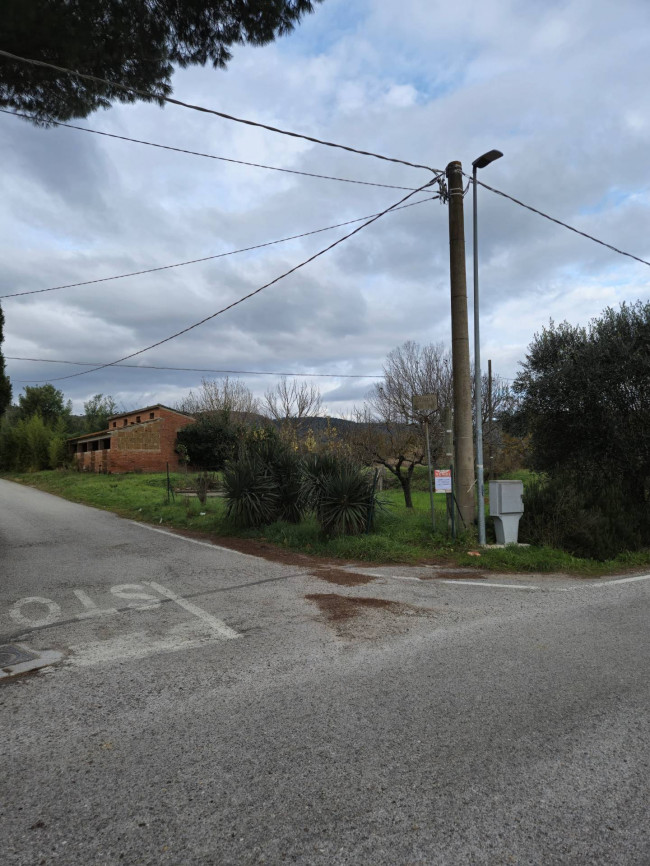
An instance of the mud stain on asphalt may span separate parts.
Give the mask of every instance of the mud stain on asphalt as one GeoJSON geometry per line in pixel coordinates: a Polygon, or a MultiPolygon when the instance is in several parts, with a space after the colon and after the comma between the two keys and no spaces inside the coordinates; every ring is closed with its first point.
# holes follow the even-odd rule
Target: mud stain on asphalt
{"type": "Polygon", "coordinates": [[[364,585],[370,583],[376,579],[375,577],[345,570],[340,568],[329,567],[321,567],[311,573],[314,576],[329,583],[341,586],[355,586],[364,585]]]}
{"type": "Polygon", "coordinates": [[[315,593],[304,596],[307,600],[317,605],[327,624],[331,626],[338,636],[349,640],[374,639],[408,630],[411,620],[416,617],[430,617],[435,614],[435,610],[379,598],[365,597],[351,597],[333,593],[315,593]]]}

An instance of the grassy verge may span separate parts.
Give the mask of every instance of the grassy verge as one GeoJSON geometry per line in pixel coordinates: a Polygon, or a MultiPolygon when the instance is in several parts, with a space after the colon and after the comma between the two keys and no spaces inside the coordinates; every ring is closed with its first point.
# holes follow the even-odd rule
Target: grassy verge
{"type": "MultiPolygon", "coordinates": [[[[394,562],[409,563],[444,561],[466,567],[505,572],[551,573],[560,572],[595,576],[650,566],[650,551],[624,554],[606,563],[576,558],[565,552],[550,548],[528,548],[510,547],[500,550],[483,549],[477,557],[474,534],[466,533],[453,542],[447,532],[445,494],[435,494],[436,531],[432,531],[428,492],[426,488],[413,490],[413,511],[406,510],[401,490],[389,489],[382,494],[385,506],[377,517],[375,530],[367,535],[329,539],[322,537],[315,519],[308,519],[297,525],[277,522],[260,530],[237,530],[226,517],[224,499],[211,496],[203,506],[195,497],[187,498],[177,494],[174,501],[167,502],[166,476],[158,474],[101,475],[82,474],[75,472],[47,471],[29,474],[7,475],[6,479],[26,484],[73,501],[112,511],[124,517],[169,527],[203,532],[210,536],[236,536],[264,540],[291,551],[347,560],[390,563],[394,562]]],[[[187,487],[186,475],[174,475],[171,480],[175,487],[187,487]]]]}

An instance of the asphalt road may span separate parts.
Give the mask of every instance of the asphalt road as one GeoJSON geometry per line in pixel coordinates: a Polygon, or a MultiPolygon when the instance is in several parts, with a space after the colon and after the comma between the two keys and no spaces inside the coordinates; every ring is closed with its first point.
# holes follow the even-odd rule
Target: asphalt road
{"type": "Polygon", "coordinates": [[[0,861],[4,864],[409,864],[650,864],[649,579],[615,583],[532,577],[443,583],[432,570],[362,569],[368,582],[340,587],[336,572],[274,563],[181,538],[0,480],[0,643],[60,654],[60,661],[31,674],[0,679],[0,861]]]}

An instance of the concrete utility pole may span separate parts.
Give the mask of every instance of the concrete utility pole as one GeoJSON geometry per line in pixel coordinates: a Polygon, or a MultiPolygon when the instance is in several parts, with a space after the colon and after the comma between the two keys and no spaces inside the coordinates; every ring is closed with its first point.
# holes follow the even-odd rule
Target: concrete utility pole
{"type": "Polygon", "coordinates": [[[467,297],[465,249],[462,164],[458,161],[453,161],[446,167],[449,195],[449,218],[452,348],[454,419],[455,469],[457,503],[462,521],[467,529],[475,520],[473,439],[467,297]]]}
{"type": "Polygon", "coordinates": [[[493,405],[492,407],[492,364],[491,360],[488,360],[488,475],[491,480],[493,477],[493,454],[492,431],[493,405]]]}

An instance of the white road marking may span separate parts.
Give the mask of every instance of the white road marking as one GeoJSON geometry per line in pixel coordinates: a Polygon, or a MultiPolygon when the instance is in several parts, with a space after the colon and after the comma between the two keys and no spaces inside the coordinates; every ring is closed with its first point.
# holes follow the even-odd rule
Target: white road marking
{"type": "Polygon", "coordinates": [[[369,576],[378,578],[387,577],[390,579],[408,581],[423,582],[420,578],[408,576],[394,575],[387,575],[371,574],[367,572],[362,572],[369,576]]]}
{"type": "Polygon", "coordinates": [[[635,582],[639,581],[650,580],[650,574],[646,574],[644,575],[638,575],[626,578],[614,579],[603,581],[597,583],[589,584],[592,586],[609,586],[618,584],[635,582]]]}
{"type": "Polygon", "coordinates": [[[76,617],[80,619],[117,614],[118,612],[116,608],[99,608],[95,603],[88,595],[85,591],[75,589],[73,592],[85,609],[84,612],[77,614],[76,617]]]}
{"type": "Polygon", "coordinates": [[[155,655],[197,648],[223,640],[224,636],[217,633],[212,625],[198,624],[192,621],[179,624],[160,636],[142,632],[136,632],[118,636],[105,640],[78,644],[70,647],[71,655],[67,662],[73,667],[87,667],[105,663],[133,660],[155,655]]]}
{"type": "Polygon", "coordinates": [[[229,553],[254,559],[259,559],[259,557],[215,544],[209,542],[205,542],[161,529],[142,523],[135,521],[129,521],[132,525],[165,535],[174,539],[196,544],[207,547],[213,550],[223,551],[229,553]]]}
{"type": "Polygon", "coordinates": [[[191,613],[208,625],[218,634],[225,639],[232,639],[240,637],[240,634],[228,626],[221,620],[213,616],[191,602],[168,589],[155,582],[147,581],[146,584],[150,586],[162,595],[173,601],[179,606],[191,613]]]}
{"type": "Polygon", "coordinates": [[[505,584],[474,580],[467,580],[463,579],[459,580],[441,579],[439,582],[461,586],[464,585],[511,589],[524,590],[536,590],[541,588],[534,585],[512,584],[505,584]]]}
{"type": "Polygon", "coordinates": [[[145,588],[140,584],[124,584],[111,587],[111,593],[122,599],[132,600],[128,607],[137,610],[145,610],[155,608],[160,606],[162,602],[158,597],[142,591],[145,588]],[[141,600],[136,602],[135,599],[141,600]]]}
{"type": "Polygon", "coordinates": [[[33,627],[44,626],[48,625],[54,622],[59,618],[61,611],[60,606],[50,599],[41,597],[27,597],[17,601],[12,607],[9,612],[10,617],[19,624],[33,627]],[[29,604],[37,604],[46,606],[48,609],[48,614],[44,617],[37,618],[25,616],[22,612],[22,608],[29,604]]]}

